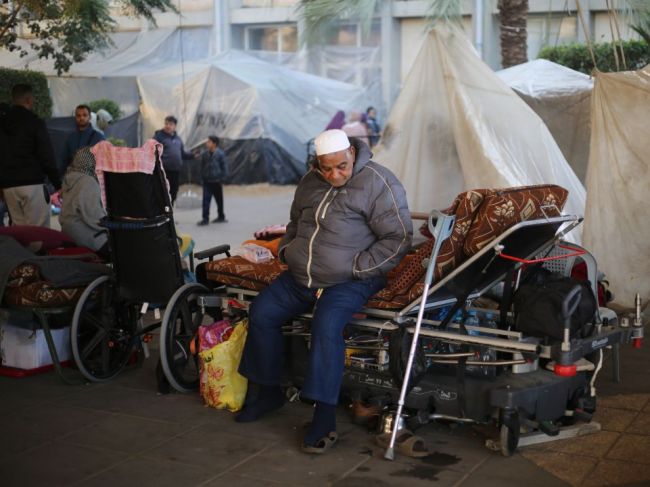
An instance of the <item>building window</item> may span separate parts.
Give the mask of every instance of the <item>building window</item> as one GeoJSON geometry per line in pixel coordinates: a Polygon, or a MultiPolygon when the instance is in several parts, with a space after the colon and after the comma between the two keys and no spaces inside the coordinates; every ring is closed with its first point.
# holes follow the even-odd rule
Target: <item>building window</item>
{"type": "Polygon", "coordinates": [[[341,23],[338,28],[332,31],[328,36],[326,42],[329,45],[360,47],[364,46],[371,47],[380,45],[381,41],[381,36],[380,23],[376,21],[371,24],[369,32],[363,33],[360,23],[341,23]]]}
{"type": "Polygon", "coordinates": [[[527,27],[528,37],[528,59],[536,59],[540,49],[546,46],[554,46],[577,42],[578,25],[576,16],[537,15],[531,15],[528,19],[527,27]]]}
{"type": "Polygon", "coordinates": [[[258,26],[246,28],[245,45],[245,50],[257,50],[277,52],[294,52],[298,50],[298,43],[297,30],[296,26],[288,26],[258,26]]]}

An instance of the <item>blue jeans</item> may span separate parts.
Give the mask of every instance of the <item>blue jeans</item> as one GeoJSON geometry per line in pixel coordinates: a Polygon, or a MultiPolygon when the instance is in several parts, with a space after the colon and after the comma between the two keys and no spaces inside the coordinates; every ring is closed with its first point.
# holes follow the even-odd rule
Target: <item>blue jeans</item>
{"type": "Polygon", "coordinates": [[[204,182],[203,185],[202,210],[202,219],[207,222],[209,219],[210,204],[213,196],[217,205],[218,219],[225,219],[225,215],[223,209],[223,190],[221,182],[204,182]]]}
{"type": "Polygon", "coordinates": [[[307,312],[314,308],[311,326],[311,346],[307,371],[302,392],[303,397],[329,404],[337,404],[342,380],[345,358],[345,349],[343,330],[355,312],[362,308],[370,297],[385,286],[386,282],[384,277],[362,280],[353,280],[324,289],[320,299],[316,297],[317,290],[304,287],[287,271],[282,274],[270,285],[260,293],[251,305],[248,335],[238,371],[252,382],[264,385],[279,385],[283,368],[283,339],[281,327],[296,315],[307,312]]]}

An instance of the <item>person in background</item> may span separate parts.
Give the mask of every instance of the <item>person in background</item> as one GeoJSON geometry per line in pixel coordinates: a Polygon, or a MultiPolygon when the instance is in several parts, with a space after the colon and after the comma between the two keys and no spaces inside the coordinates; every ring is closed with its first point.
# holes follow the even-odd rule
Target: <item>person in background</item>
{"type": "Polygon", "coordinates": [[[349,115],[349,122],[342,126],[341,129],[350,137],[354,137],[359,139],[369,146],[368,130],[366,126],[362,121],[361,113],[355,111],[351,111],[349,115]]]}
{"type": "Polygon", "coordinates": [[[202,219],[197,224],[200,226],[208,225],[209,221],[209,216],[210,206],[213,196],[216,202],[218,214],[216,219],[212,220],[213,223],[223,223],[227,222],[223,209],[223,189],[222,184],[228,176],[228,165],[225,153],[219,146],[219,141],[218,137],[213,135],[208,137],[206,144],[207,151],[202,154],[201,161],[201,173],[203,184],[202,219]]]}
{"type": "Polygon", "coordinates": [[[366,121],[368,128],[370,147],[375,146],[378,142],[380,138],[381,132],[381,128],[377,120],[377,113],[375,107],[369,106],[366,111],[367,119],[366,121]]]}
{"type": "Polygon", "coordinates": [[[50,227],[50,214],[49,195],[43,187],[47,177],[56,190],[61,187],[61,183],[50,138],[44,121],[33,112],[34,99],[32,87],[26,84],[17,84],[12,89],[12,105],[0,119],[0,133],[3,148],[0,152],[0,184],[13,224],[50,227]]]}
{"type": "Polygon", "coordinates": [[[341,129],[345,123],[345,115],[344,111],[340,110],[336,112],[336,113],[326,127],[325,130],[336,129],[341,129]]]}
{"type": "Polygon", "coordinates": [[[106,260],[110,260],[110,255],[106,230],[99,225],[99,221],[107,215],[101,203],[101,193],[99,183],[95,171],[96,160],[90,149],[86,146],[77,151],[72,162],[67,169],[63,181],[61,192],[61,213],[59,219],[62,231],[75,241],[78,245],[83,246],[95,251],[106,260]]]}
{"type": "Polygon", "coordinates": [[[83,147],[91,147],[105,139],[104,134],[94,128],[91,123],[91,111],[89,106],[81,104],[75,108],[75,116],[76,130],[67,137],[64,147],[64,152],[62,158],[62,166],[59,173],[63,176],[78,150],[83,147]]]}
{"type": "Polygon", "coordinates": [[[174,116],[170,115],[165,118],[163,129],[157,130],[153,137],[157,141],[163,144],[162,164],[170,187],[170,194],[173,205],[177,197],[179,185],[179,180],[180,172],[183,166],[183,160],[193,159],[199,157],[185,151],[183,143],[176,131],[177,124],[177,120],[174,116]]]}

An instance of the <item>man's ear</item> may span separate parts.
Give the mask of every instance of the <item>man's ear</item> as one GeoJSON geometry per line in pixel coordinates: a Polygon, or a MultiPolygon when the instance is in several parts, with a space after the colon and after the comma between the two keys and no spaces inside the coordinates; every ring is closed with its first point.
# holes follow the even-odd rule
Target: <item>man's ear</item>
{"type": "Polygon", "coordinates": [[[356,161],[356,150],[355,146],[351,145],[350,145],[349,149],[350,149],[353,160],[356,161]]]}

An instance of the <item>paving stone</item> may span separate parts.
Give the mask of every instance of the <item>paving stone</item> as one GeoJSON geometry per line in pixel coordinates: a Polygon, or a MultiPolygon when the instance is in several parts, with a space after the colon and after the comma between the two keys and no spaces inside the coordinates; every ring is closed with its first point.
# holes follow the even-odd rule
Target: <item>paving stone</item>
{"type": "Polygon", "coordinates": [[[519,454],[509,457],[505,457],[498,453],[494,452],[482,463],[478,464],[474,470],[467,472],[467,476],[459,485],[463,487],[505,487],[509,486],[516,487],[559,487],[571,485],[539,467],[519,454]]]}
{"type": "Polygon", "coordinates": [[[108,449],[108,450],[133,454],[149,449],[173,437],[186,431],[188,427],[193,428],[197,426],[187,426],[176,423],[161,422],[137,417],[112,414],[105,419],[69,435],[64,439],[67,443],[108,449]]]}
{"type": "Polygon", "coordinates": [[[650,435],[650,413],[640,412],[636,417],[630,424],[627,428],[626,431],[630,433],[646,435],[650,435]]]}
{"type": "Polygon", "coordinates": [[[627,460],[648,465],[650,465],[650,436],[630,434],[622,435],[607,455],[607,459],[627,460]]]}
{"type": "Polygon", "coordinates": [[[360,445],[355,441],[348,441],[344,438],[340,440],[338,444],[324,455],[307,455],[299,450],[299,436],[292,443],[280,442],[267,449],[252,460],[244,463],[233,470],[232,473],[238,475],[242,474],[251,477],[289,484],[297,479],[310,484],[314,481],[318,485],[329,482],[334,482],[345,472],[368,460],[370,455],[368,449],[360,445]]]}
{"type": "Polygon", "coordinates": [[[141,487],[145,485],[154,485],[158,487],[173,487],[198,485],[210,479],[214,474],[195,466],[161,461],[147,458],[135,458],[119,464],[89,478],[83,479],[77,484],[86,487],[141,487]]]}
{"type": "Polygon", "coordinates": [[[573,486],[579,486],[584,478],[594,467],[599,462],[596,458],[580,455],[549,451],[530,451],[522,450],[521,455],[549,472],[558,478],[573,486]]]}
{"type": "MultiPolygon", "coordinates": [[[[222,487],[226,486],[247,487],[273,487],[286,486],[286,482],[277,482],[266,479],[262,479],[253,477],[249,477],[245,475],[238,475],[227,473],[200,485],[200,487],[222,487]]],[[[290,483],[291,487],[315,487],[321,484],[313,479],[307,483],[300,482],[300,479],[296,478],[290,483]]]]}
{"type": "Polygon", "coordinates": [[[71,484],[101,470],[124,460],[126,455],[119,453],[72,445],[61,442],[53,442],[30,451],[29,453],[7,459],[0,462],[0,478],[3,487],[47,486],[52,487],[71,484]]]}
{"type": "Polygon", "coordinates": [[[650,394],[618,394],[620,395],[608,396],[603,396],[598,399],[598,407],[606,407],[618,409],[624,409],[636,411],[641,411],[646,405],[650,399],[650,394]]]}
{"type": "Polygon", "coordinates": [[[601,425],[602,430],[620,432],[625,431],[637,415],[637,411],[623,409],[604,407],[599,405],[595,414],[593,420],[599,422],[601,425]]]}
{"type": "Polygon", "coordinates": [[[645,486],[650,485],[650,470],[647,465],[628,461],[622,461],[606,459],[598,463],[596,467],[585,479],[581,487],[592,487],[636,484],[645,486]]]}
{"type": "Polygon", "coordinates": [[[144,453],[143,456],[160,461],[175,462],[197,466],[214,474],[225,471],[274,444],[274,442],[257,438],[251,435],[244,436],[225,432],[219,426],[206,424],[184,434],[176,437],[144,453]]]}
{"type": "Polygon", "coordinates": [[[620,433],[608,431],[601,431],[599,432],[565,440],[550,441],[541,445],[533,445],[540,448],[525,447],[521,449],[522,452],[533,451],[551,451],[569,454],[576,454],[596,458],[602,458],[606,454],[619,438],[620,433]]]}

